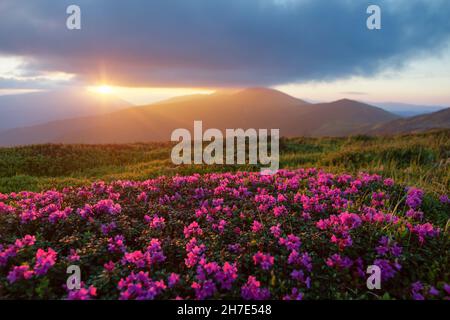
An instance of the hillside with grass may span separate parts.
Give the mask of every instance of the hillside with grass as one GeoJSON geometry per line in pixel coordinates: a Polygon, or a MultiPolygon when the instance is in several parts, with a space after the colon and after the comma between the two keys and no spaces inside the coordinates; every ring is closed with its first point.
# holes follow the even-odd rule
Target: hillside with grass
{"type": "MultiPolygon", "coordinates": [[[[256,171],[259,167],[248,165],[219,166],[189,165],[177,166],[172,163],[170,157],[172,143],[141,143],[139,144],[93,145],[73,145],[51,144],[6,148],[0,148],[0,192],[15,192],[23,190],[38,191],[54,188],[60,189],[64,187],[85,185],[97,180],[112,181],[120,179],[142,180],[163,175],[168,175],[249,170],[256,171]]],[[[385,137],[356,136],[344,138],[283,138],[280,142],[280,167],[289,169],[303,167],[318,167],[334,172],[344,172],[357,173],[361,171],[380,174],[405,184],[418,186],[436,194],[448,192],[450,183],[450,129],[426,133],[385,137]]]]}
{"type": "Polygon", "coordinates": [[[7,299],[285,299],[449,299],[449,184],[450,130],[393,137],[295,138],[281,139],[281,169],[274,175],[260,175],[256,166],[174,166],[170,160],[171,143],[109,145],[41,145],[0,149],[0,297],[7,299]],[[62,285],[66,280],[66,267],[71,264],[81,265],[85,283],[79,291],[68,290],[62,285]],[[368,290],[366,269],[374,265],[381,269],[381,288],[375,291],[368,290]]]}
{"type": "Polygon", "coordinates": [[[260,175],[257,166],[175,166],[170,161],[171,143],[157,143],[110,145],[39,145],[0,149],[0,298],[11,299],[267,299],[449,299],[449,186],[450,130],[411,135],[384,137],[357,136],[345,138],[289,138],[280,140],[280,169],[276,175],[260,175]],[[67,290],[62,284],[67,278],[66,267],[71,264],[82,265],[84,281],[80,290],[67,290]],[[368,290],[366,269],[374,265],[381,269],[381,289],[374,291],[368,290]]]}

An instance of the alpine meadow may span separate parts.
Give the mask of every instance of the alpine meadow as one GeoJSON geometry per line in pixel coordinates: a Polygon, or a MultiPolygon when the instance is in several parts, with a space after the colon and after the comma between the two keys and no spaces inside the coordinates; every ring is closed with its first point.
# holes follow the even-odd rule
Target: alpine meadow
{"type": "Polygon", "coordinates": [[[66,0],[0,0],[0,308],[10,304],[16,318],[22,312],[49,314],[58,303],[71,313],[86,317],[92,307],[133,318],[133,313],[159,314],[180,319],[256,316],[267,319],[303,314],[308,307],[317,317],[326,313],[365,316],[355,311],[354,304],[366,304],[366,311],[381,316],[392,315],[382,300],[401,301],[402,317],[420,310],[448,305],[450,294],[450,0],[380,0],[369,2],[354,0],[154,0],[150,1],[66,0]],[[351,305],[329,300],[356,300],[351,305]],[[61,300],[96,300],[81,303],[61,300]],[[116,300],[147,300],[140,303],[116,300]],[[412,300],[434,300],[423,304],[412,300]]]}

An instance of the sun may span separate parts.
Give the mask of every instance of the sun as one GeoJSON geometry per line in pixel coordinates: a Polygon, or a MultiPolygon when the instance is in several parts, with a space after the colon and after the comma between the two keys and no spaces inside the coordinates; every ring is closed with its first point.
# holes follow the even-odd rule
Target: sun
{"type": "Polygon", "coordinates": [[[97,88],[97,92],[103,94],[111,94],[113,91],[112,87],[111,87],[107,85],[102,85],[98,87],[97,88]]]}
{"type": "Polygon", "coordinates": [[[91,90],[95,92],[100,94],[107,95],[113,93],[113,90],[111,86],[105,85],[102,85],[94,87],[91,90]]]}

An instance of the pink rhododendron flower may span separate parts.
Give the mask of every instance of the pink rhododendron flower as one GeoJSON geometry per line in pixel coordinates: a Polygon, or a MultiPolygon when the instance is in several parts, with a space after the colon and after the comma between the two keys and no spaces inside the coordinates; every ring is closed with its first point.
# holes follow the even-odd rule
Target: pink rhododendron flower
{"type": "Polygon", "coordinates": [[[104,268],[106,272],[110,272],[114,271],[115,267],[115,265],[113,261],[109,261],[109,262],[104,264],[104,268]]]}
{"type": "Polygon", "coordinates": [[[42,275],[46,274],[51,267],[56,263],[57,255],[57,254],[53,249],[49,248],[46,251],[42,249],[38,249],[36,255],[36,262],[34,268],[34,272],[38,275],[42,275]]]}
{"type": "Polygon", "coordinates": [[[34,271],[30,269],[29,265],[23,264],[25,265],[18,266],[14,266],[12,270],[8,273],[7,280],[8,278],[9,283],[13,283],[19,280],[24,279],[26,280],[31,278],[34,274],[34,271]]]}
{"type": "Polygon", "coordinates": [[[274,262],[274,257],[269,254],[265,254],[259,251],[253,256],[254,265],[260,265],[263,270],[268,270],[273,266],[274,262]]]}
{"type": "Polygon", "coordinates": [[[72,249],[70,249],[70,253],[69,258],[68,256],[69,261],[73,262],[78,261],[80,260],[80,256],[78,255],[76,250],[72,249]]]}
{"type": "Polygon", "coordinates": [[[184,228],[184,234],[186,238],[189,238],[193,236],[200,236],[203,234],[203,230],[200,228],[199,224],[195,221],[188,226],[184,228]]]}
{"type": "Polygon", "coordinates": [[[78,290],[71,290],[68,295],[67,300],[90,300],[93,298],[97,295],[97,290],[94,286],[90,286],[87,288],[82,287],[78,290]]]}
{"type": "Polygon", "coordinates": [[[127,278],[119,280],[118,288],[120,291],[120,299],[123,300],[135,299],[140,300],[153,300],[157,296],[167,289],[167,287],[163,280],[155,281],[151,279],[148,272],[141,271],[136,274],[132,272],[127,278]]]}
{"type": "Polygon", "coordinates": [[[284,246],[289,250],[299,250],[301,243],[300,238],[292,234],[290,234],[285,238],[279,238],[279,244],[284,246]]]}
{"type": "Polygon", "coordinates": [[[263,225],[258,221],[256,219],[253,223],[251,228],[252,232],[256,233],[262,230],[263,229],[263,225]]]}
{"type": "Polygon", "coordinates": [[[180,276],[179,275],[175,273],[171,273],[168,279],[168,284],[169,288],[171,288],[175,286],[179,281],[180,280],[180,276]]]}
{"type": "Polygon", "coordinates": [[[281,224],[278,224],[274,226],[273,225],[270,229],[271,234],[272,233],[275,238],[279,238],[281,235],[282,231],[280,225],[281,224]]]}

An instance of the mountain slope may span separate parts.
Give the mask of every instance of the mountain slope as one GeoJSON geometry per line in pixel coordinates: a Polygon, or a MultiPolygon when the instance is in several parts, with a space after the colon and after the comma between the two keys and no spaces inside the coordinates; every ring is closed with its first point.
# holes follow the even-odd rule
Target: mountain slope
{"type": "Polygon", "coordinates": [[[380,108],[348,99],[344,99],[333,102],[316,104],[303,108],[299,123],[302,125],[296,127],[294,132],[289,134],[291,136],[297,135],[314,136],[343,136],[351,134],[358,133],[368,126],[372,126],[376,124],[388,122],[399,118],[399,117],[380,108]]]}
{"type": "Polygon", "coordinates": [[[403,119],[399,119],[383,124],[377,125],[370,129],[367,133],[371,134],[375,134],[384,135],[389,134],[410,133],[421,132],[429,130],[434,129],[450,128],[450,108],[446,109],[429,114],[421,115],[409,118],[403,119]]]}
{"type": "Polygon", "coordinates": [[[83,88],[75,90],[64,90],[39,92],[17,95],[10,95],[0,96],[0,130],[2,130],[39,124],[51,121],[77,117],[96,115],[108,113],[122,109],[126,107],[130,107],[130,104],[112,95],[102,95],[90,92],[83,88]]]}
{"type": "Polygon", "coordinates": [[[228,128],[243,128],[268,129],[279,128],[281,136],[304,136],[345,135],[360,130],[360,128],[394,120],[397,116],[376,107],[350,100],[342,100],[330,103],[310,104],[275,90],[260,88],[251,88],[232,94],[216,94],[169,103],[165,102],[139,107],[135,107],[103,115],[50,122],[42,125],[9,130],[0,134],[0,145],[11,145],[52,142],[71,143],[119,143],[145,141],[169,141],[173,129],[186,128],[192,131],[194,120],[203,120],[203,128],[217,128],[223,131],[228,128]]]}
{"type": "Polygon", "coordinates": [[[431,113],[445,109],[445,107],[433,105],[427,105],[409,104],[394,102],[379,102],[373,104],[385,110],[403,117],[411,117],[431,113]]]}

